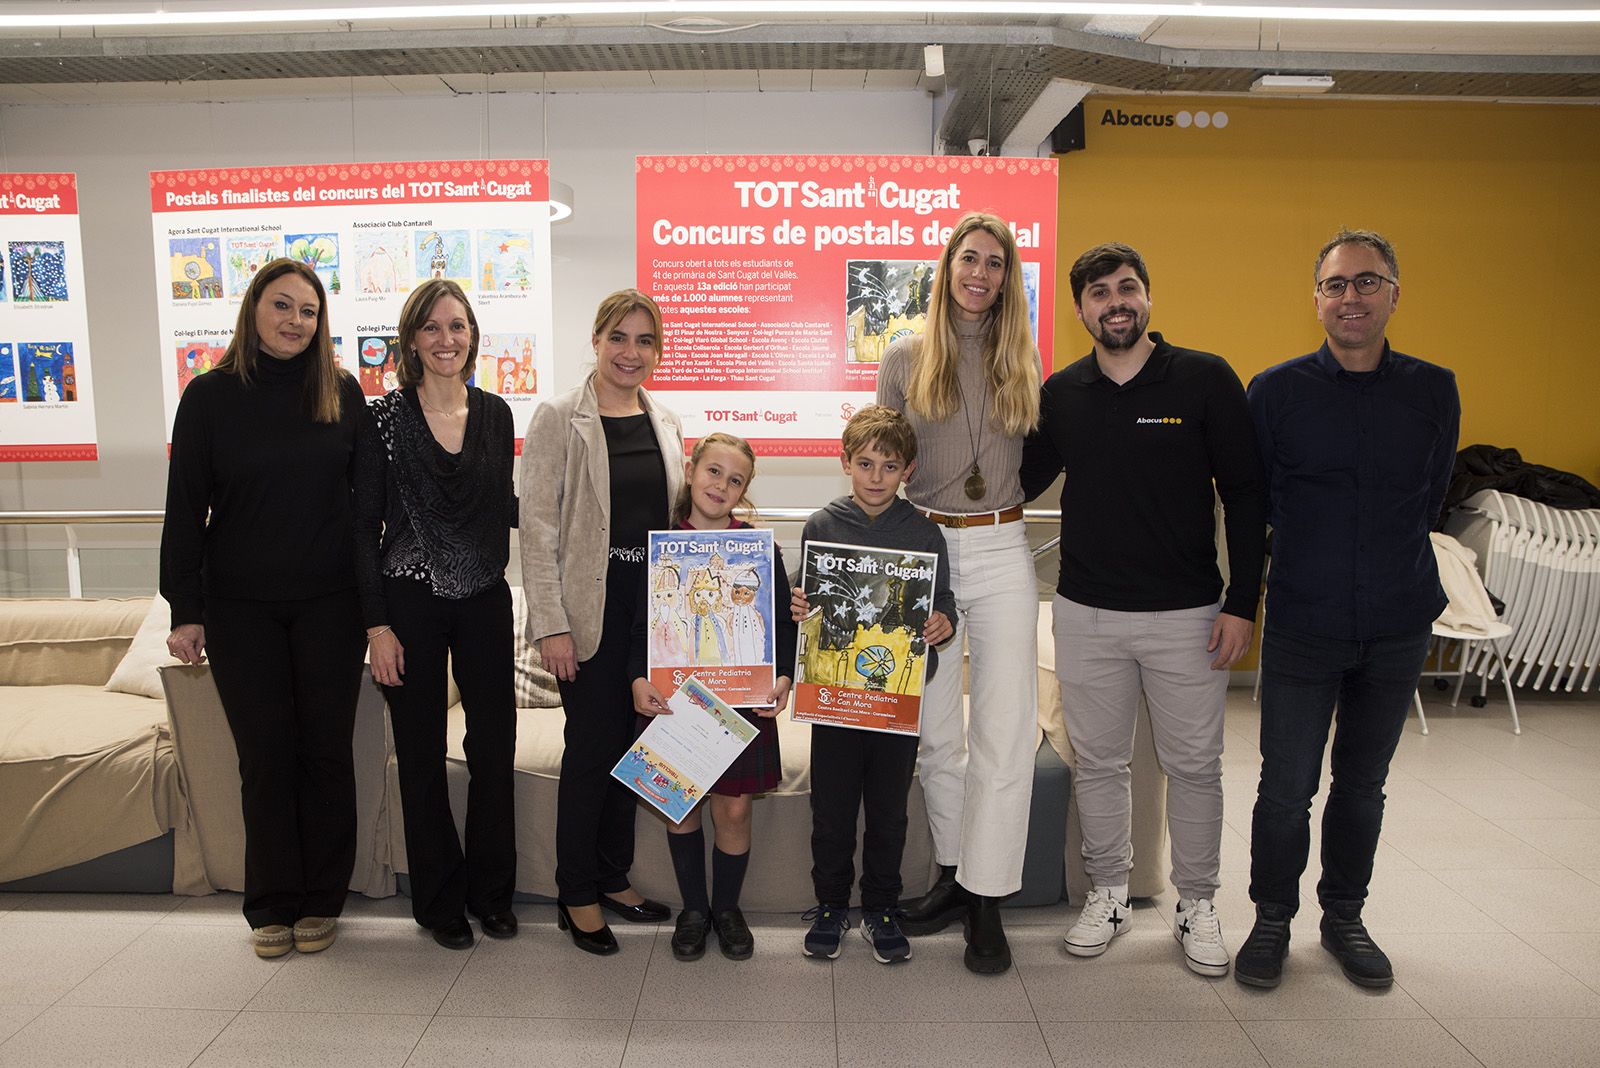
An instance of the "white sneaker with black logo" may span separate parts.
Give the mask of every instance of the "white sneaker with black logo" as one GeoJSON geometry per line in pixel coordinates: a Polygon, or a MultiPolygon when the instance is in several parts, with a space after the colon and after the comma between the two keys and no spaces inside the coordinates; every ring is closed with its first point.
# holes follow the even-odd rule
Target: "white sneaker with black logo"
{"type": "Polygon", "coordinates": [[[1182,944],[1187,966],[1197,974],[1216,977],[1226,975],[1230,965],[1230,957],[1222,940],[1220,922],[1211,899],[1203,898],[1197,900],[1179,899],[1176,915],[1175,937],[1182,944]]]}
{"type": "Polygon", "coordinates": [[[1102,954],[1130,917],[1127,903],[1118,900],[1111,891],[1097,887],[1092,890],[1077,921],[1064,935],[1066,950],[1073,955],[1091,957],[1102,954]]]}

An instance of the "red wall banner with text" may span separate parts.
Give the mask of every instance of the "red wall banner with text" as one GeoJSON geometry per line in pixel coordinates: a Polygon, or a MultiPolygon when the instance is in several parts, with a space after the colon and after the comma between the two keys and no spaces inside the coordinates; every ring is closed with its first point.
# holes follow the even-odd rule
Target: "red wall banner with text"
{"type": "Polygon", "coordinates": [[[1006,220],[1016,236],[1034,330],[1046,371],[1052,366],[1051,325],[1054,320],[1057,164],[1053,159],[1017,158],[793,155],[789,156],[641,156],[636,159],[638,286],[660,301],[665,321],[663,358],[650,383],[682,417],[687,438],[723,429],[747,438],[766,455],[836,456],[839,434],[851,413],[873,399],[881,354],[896,337],[923,329],[939,254],[956,221],[968,211],[988,211],[1006,220]]]}
{"type": "Polygon", "coordinates": [[[70,173],[0,173],[0,462],[96,460],[97,440],[90,363],[88,322],[75,175],[70,173]]]}

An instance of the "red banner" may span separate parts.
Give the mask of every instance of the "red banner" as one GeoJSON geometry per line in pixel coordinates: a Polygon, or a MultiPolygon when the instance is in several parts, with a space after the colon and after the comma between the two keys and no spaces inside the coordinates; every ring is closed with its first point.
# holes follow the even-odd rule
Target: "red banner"
{"type": "Polygon", "coordinates": [[[1052,365],[1049,323],[1053,323],[1057,165],[1053,159],[799,155],[791,156],[647,156],[636,159],[638,285],[659,300],[666,320],[663,358],[651,384],[682,417],[689,438],[724,429],[750,439],[764,454],[834,456],[840,430],[857,407],[872,400],[881,353],[895,337],[922,330],[939,255],[958,218],[970,211],[989,211],[1008,221],[1016,237],[1036,335],[1046,371],[1052,365]]]}
{"type": "Polygon", "coordinates": [[[203,170],[152,171],[150,175],[152,212],[356,205],[512,202],[549,199],[547,163],[542,160],[458,160],[446,161],[311,165],[203,170]]]}
{"type": "Polygon", "coordinates": [[[78,211],[76,176],[72,173],[8,173],[0,181],[0,215],[76,215],[78,211]]]}

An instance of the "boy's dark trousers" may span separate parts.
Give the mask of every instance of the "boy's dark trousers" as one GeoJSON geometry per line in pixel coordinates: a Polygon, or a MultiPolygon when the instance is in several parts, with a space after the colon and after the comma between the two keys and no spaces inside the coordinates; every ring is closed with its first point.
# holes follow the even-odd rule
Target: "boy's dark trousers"
{"type": "Polygon", "coordinates": [[[848,906],[854,881],[854,859],[858,811],[865,807],[861,889],[861,905],[867,912],[897,908],[902,886],[900,870],[907,832],[907,797],[916,763],[918,737],[814,724],[811,736],[811,783],[813,880],[818,903],[848,906]]]}

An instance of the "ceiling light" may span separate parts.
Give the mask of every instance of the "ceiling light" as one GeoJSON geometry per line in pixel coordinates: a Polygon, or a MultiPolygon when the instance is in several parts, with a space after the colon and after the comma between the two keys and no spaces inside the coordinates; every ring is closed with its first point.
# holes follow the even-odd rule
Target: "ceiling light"
{"type": "Polygon", "coordinates": [[[943,77],[945,73],[945,64],[943,46],[938,44],[931,44],[924,47],[925,74],[930,79],[943,77]]]}
{"type": "Polygon", "coordinates": [[[252,3],[179,10],[148,0],[143,10],[129,10],[130,3],[87,1],[66,15],[58,3],[7,3],[10,12],[24,6],[34,12],[0,14],[0,29],[136,26],[169,27],[272,22],[276,23],[455,18],[627,15],[875,14],[969,16],[1113,16],[1307,20],[1360,22],[1600,24],[1600,7],[1523,9],[1510,4],[1500,7],[1378,7],[1330,2],[1322,7],[1217,2],[1209,3],[1074,2],[1057,0],[497,0],[457,3],[312,3],[305,0],[256,0],[252,3]]]}
{"type": "Polygon", "coordinates": [[[1250,92],[1267,93],[1322,93],[1334,89],[1334,80],[1331,76],[1323,74],[1263,74],[1256,78],[1250,88],[1250,92]]]}
{"type": "Polygon", "coordinates": [[[551,178],[549,182],[549,204],[550,220],[552,224],[561,222],[573,216],[575,199],[572,187],[566,183],[551,178]]]}

